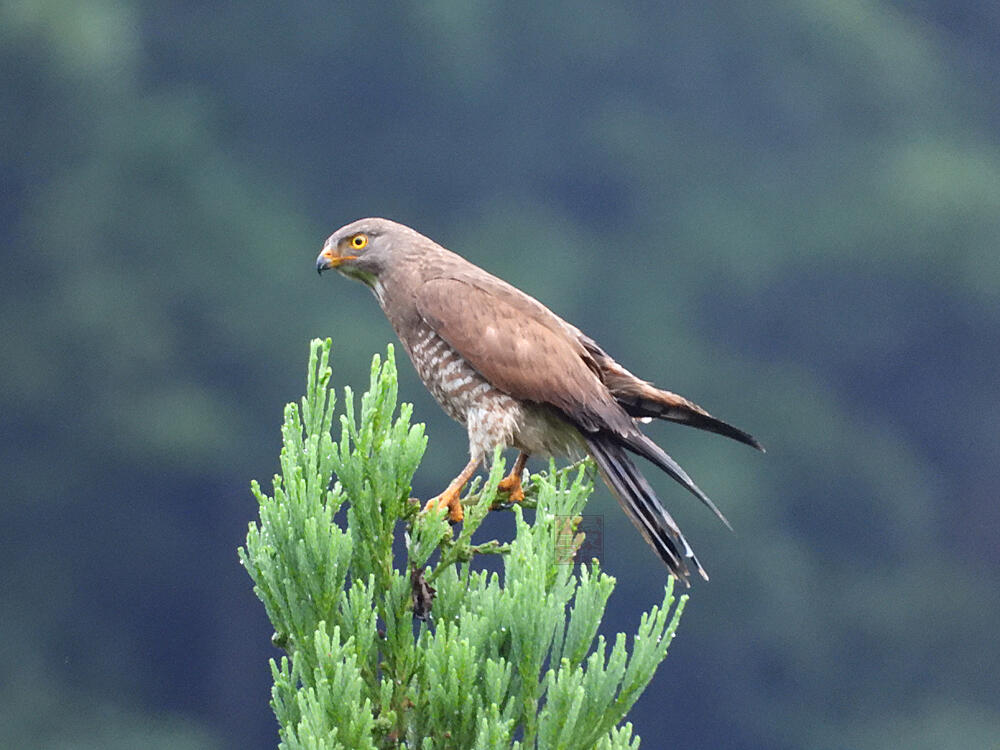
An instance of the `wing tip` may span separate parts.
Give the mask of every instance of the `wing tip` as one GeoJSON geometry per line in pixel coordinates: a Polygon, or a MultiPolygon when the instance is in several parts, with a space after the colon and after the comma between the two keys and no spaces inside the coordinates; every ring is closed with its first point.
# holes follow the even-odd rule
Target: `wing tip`
{"type": "Polygon", "coordinates": [[[718,430],[718,434],[725,436],[742,443],[763,453],[767,452],[762,442],[749,433],[720,420],[714,420],[719,424],[724,426],[725,430],[718,430]]]}

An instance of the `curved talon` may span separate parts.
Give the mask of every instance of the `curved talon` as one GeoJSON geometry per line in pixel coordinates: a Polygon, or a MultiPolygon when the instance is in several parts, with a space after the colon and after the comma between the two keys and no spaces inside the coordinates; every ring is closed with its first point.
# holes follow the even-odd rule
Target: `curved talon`
{"type": "Polygon", "coordinates": [[[513,503],[518,503],[524,501],[525,495],[522,486],[522,481],[520,473],[516,474],[512,474],[500,481],[497,487],[498,491],[509,493],[509,501],[513,503]]]}
{"type": "Polygon", "coordinates": [[[462,521],[464,517],[464,511],[461,504],[460,497],[461,490],[474,473],[479,463],[480,458],[472,458],[463,470],[449,485],[443,492],[428,501],[424,508],[424,513],[435,507],[449,507],[449,519],[453,524],[462,521]]]}
{"type": "Polygon", "coordinates": [[[461,504],[460,497],[461,486],[455,488],[450,487],[437,496],[428,500],[423,509],[424,513],[436,508],[447,507],[449,511],[448,515],[449,519],[453,524],[462,521],[464,517],[464,510],[461,504]]]}
{"type": "Polygon", "coordinates": [[[523,501],[525,497],[522,486],[522,476],[526,462],[528,458],[528,454],[522,451],[519,454],[511,471],[508,476],[501,480],[498,484],[498,491],[509,492],[509,501],[513,503],[523,501]]]}

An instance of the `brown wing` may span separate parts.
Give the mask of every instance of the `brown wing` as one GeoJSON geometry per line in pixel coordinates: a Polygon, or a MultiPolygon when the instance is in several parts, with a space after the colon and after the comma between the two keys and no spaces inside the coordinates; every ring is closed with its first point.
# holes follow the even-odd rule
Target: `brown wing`
{"type": "Polygon", "coordinates": [[[582,428],[591,431],[608,428],[622,435],[635,429],[632,421],[617,403],[595,373],[593,360],[579,340],[569,335],[568,326],[534,299],[505,284],[486,288],[469,278],[439,277],[423,282],[416,294],[416,305],[424,321],[492,385],[516,398],[555,406],[582,428]]]}

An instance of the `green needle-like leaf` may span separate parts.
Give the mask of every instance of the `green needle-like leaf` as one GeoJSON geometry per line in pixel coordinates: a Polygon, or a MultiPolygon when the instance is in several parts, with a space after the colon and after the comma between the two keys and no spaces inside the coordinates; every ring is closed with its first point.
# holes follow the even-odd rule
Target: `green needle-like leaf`
{"type": "Polygon", "coordinates": [[[259,522],[251,524],[239,555],[275,629],[274,643],[287,653],[272,663],[272,706],[279,725],[280,746],[286,750],[498,748],[636,750],[639,740],[622,721],[664,658],[687,597],[676,603],[669,584],[662,603],[643,615],[629,649],[625,635],[619,633],[610,652],[598,631],[615,583],[594,561],[581,564],[560,556],[577,548],[577,523],[593,486],[590,462],[532,475],[523,504],[497,506],[497,487],[506,463],[498,450],[483,485],[472,483],[462,527],[452,529],[445,510],[422,513],[410,498],[412,480],[427,445],[422,424],[411,425],[412,406],[398,403],[394,351],[373,359],[368,390],[358,399],[345,387],[342,413],[337,415],[329,361],[331,341],[314,340],[310,348],[305,396],[283,412],[281,474],[273,479],[271,496],[253,481],[250,488],[259,505],[259,522]],[[516,528],[514,539],[477,539],[482,522],[495,506],[513,512],[516,528]],[[479,567],[483,554],[502,560],[502,576],[479,567]],[[557,539],[568,534],[571,546],[557,548],[557,539]],[[534,522],[528,522],[524,510],[534,509],[534,522]],[[337,522],[346,504],[346,526],[337,522]]]}

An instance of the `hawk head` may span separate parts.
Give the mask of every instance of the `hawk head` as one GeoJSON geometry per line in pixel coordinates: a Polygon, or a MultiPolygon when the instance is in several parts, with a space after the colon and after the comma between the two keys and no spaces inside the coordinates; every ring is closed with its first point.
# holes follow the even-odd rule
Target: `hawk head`
{"type": "Polygon", "coordinates": [[[371,287],[384,269],[391,265],[400,254],[407,254],[429,240],[408,227],[383,218],[365,218],[353,222],[337,230],[326,241],[317,259],[316,268],[320,275],[324,270],[335,269],[344,275],[361,281],[371,287]]]}

